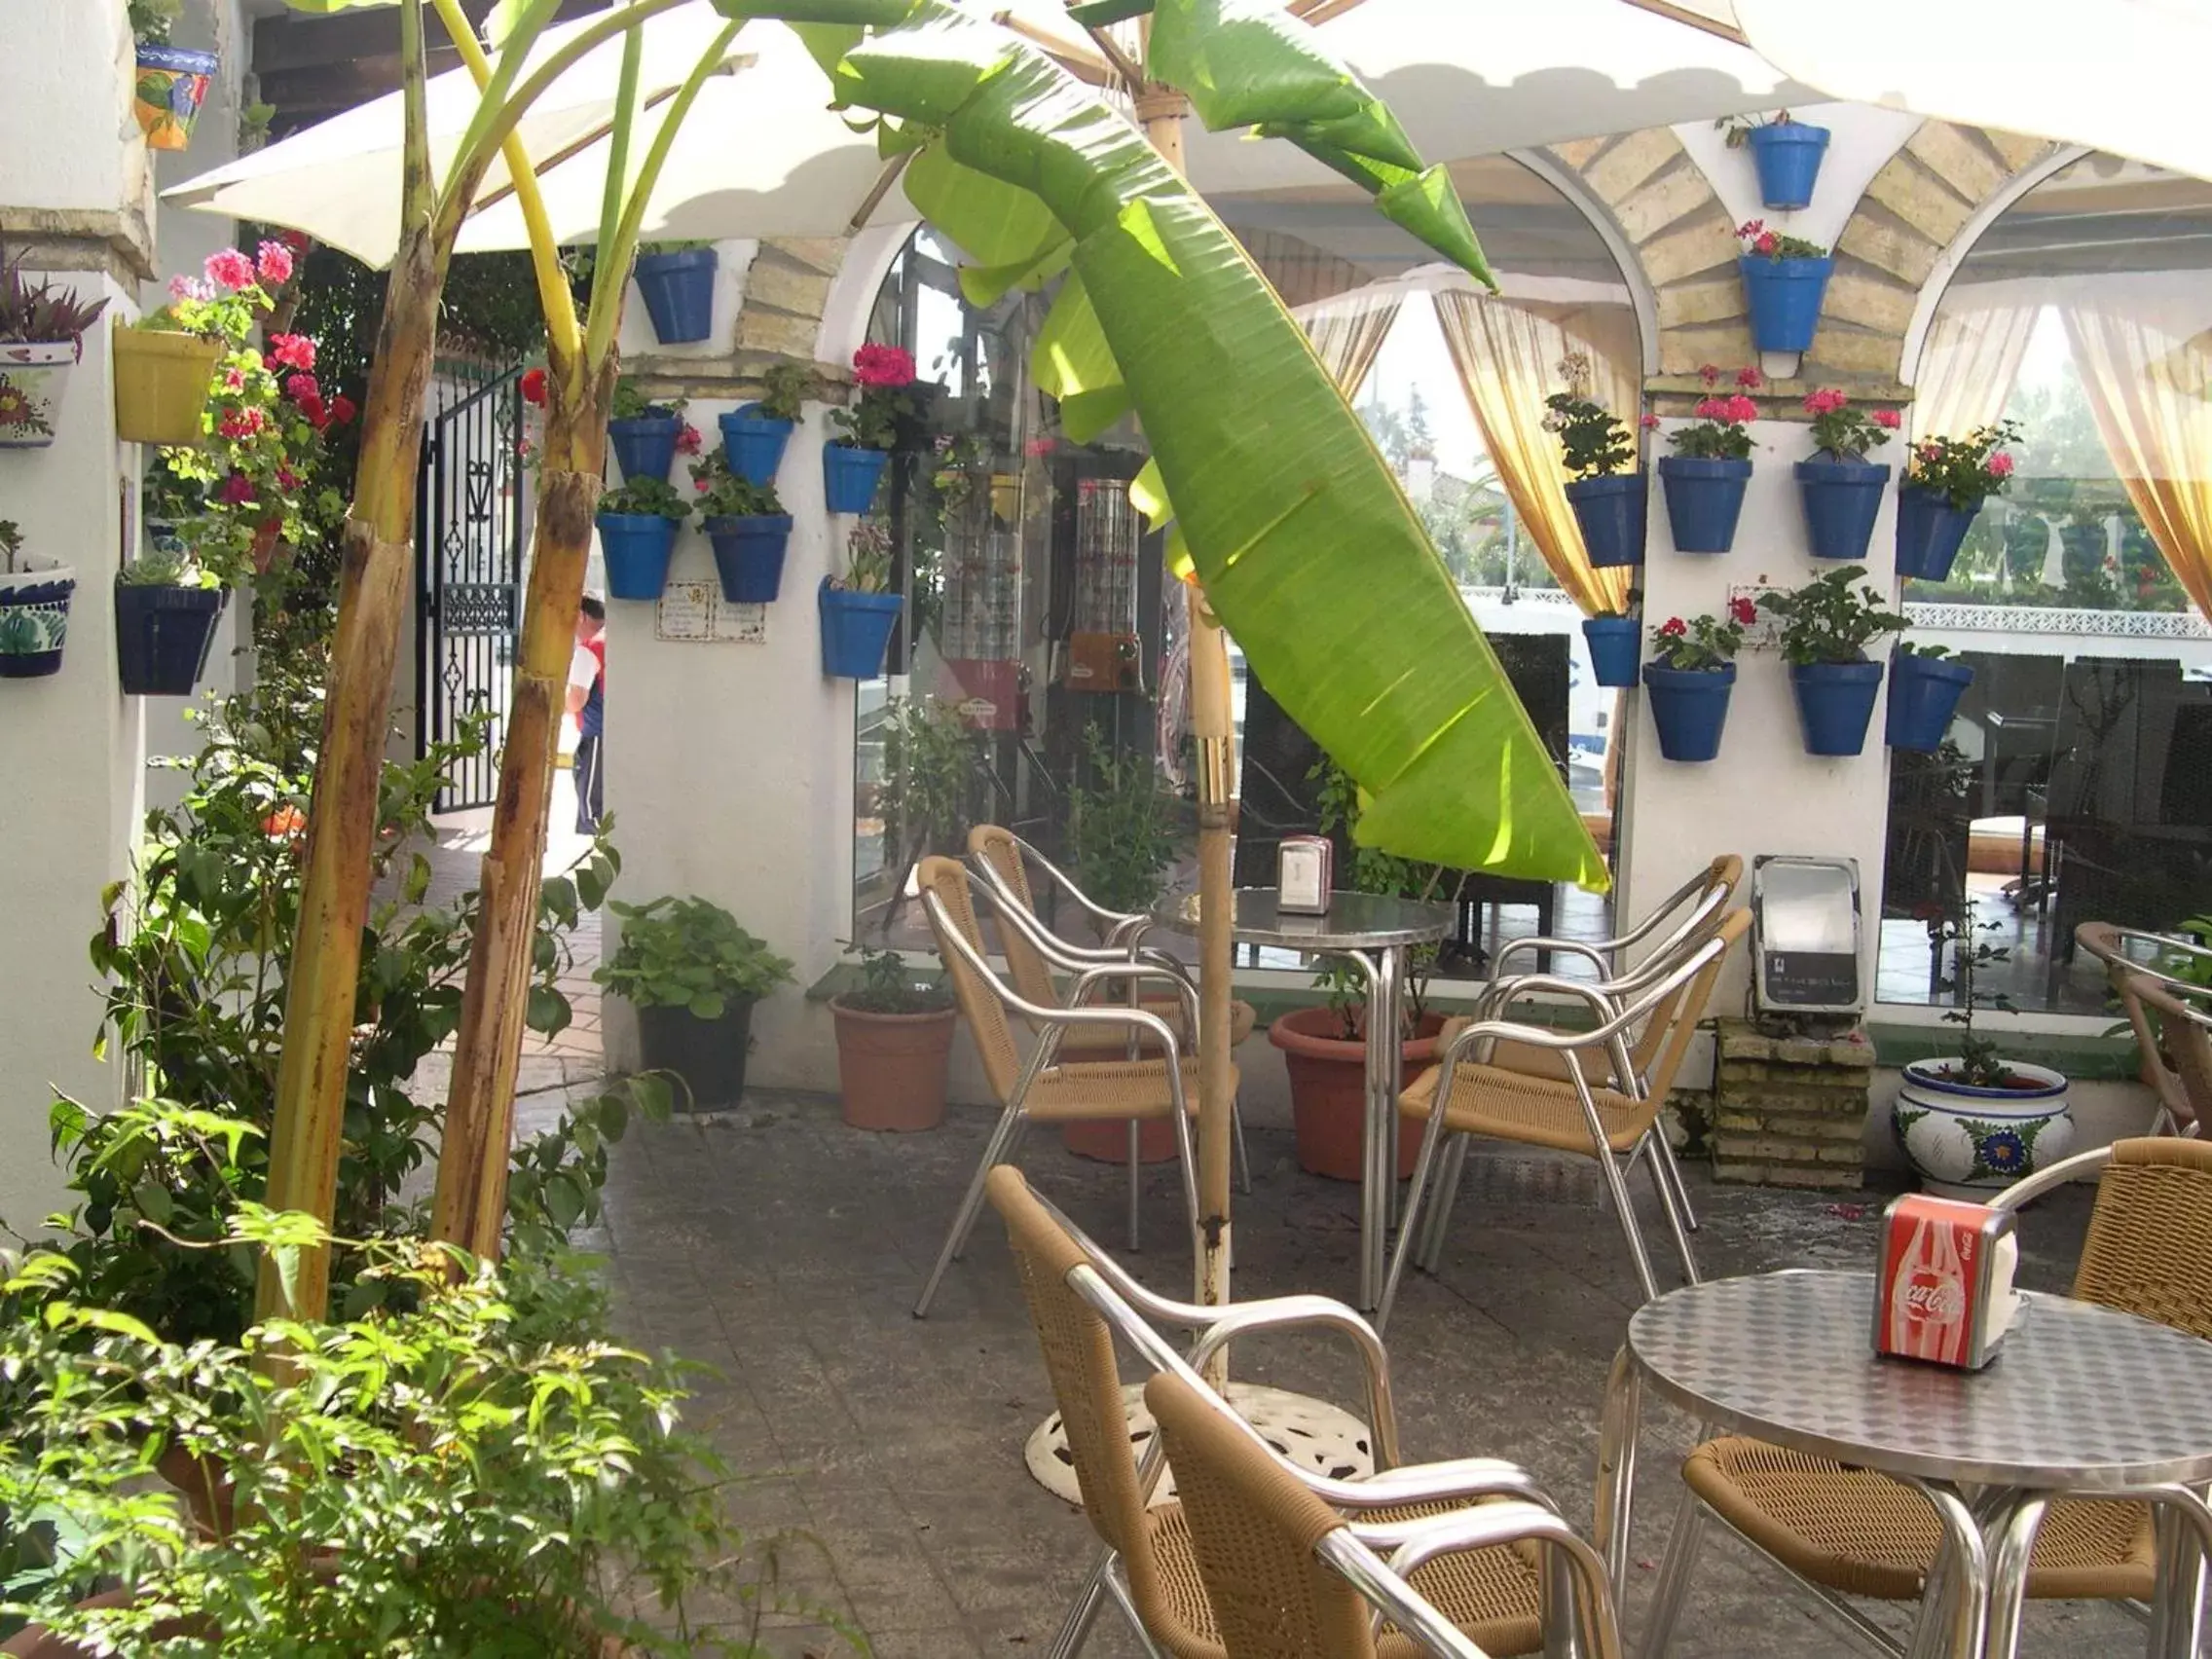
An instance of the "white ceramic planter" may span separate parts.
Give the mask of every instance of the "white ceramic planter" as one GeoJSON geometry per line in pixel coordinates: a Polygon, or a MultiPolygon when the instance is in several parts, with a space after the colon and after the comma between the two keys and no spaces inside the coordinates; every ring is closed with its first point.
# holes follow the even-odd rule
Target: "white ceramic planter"
{"type": "Polygon", "coordinates": [[[47,343],[0,343],[0,448],[18,449],[46,447],[54,442],[61,399],[69,372],[78,361],[79,346],[73,341],[47,343]]]}
{"type": "Polygon", "coordinates": [[[2054,1070],[2009,1061],[2007,1069],[2037,1084],[2034,1089],[1984,1088],[1947,1081],[1939,1073],[1962,1063],[1954,1057],[1909,1062],[1891,1115],[1897,1140],[1931,1194],[1980,1201],[2017,1180],[2065,1158],[2073,1147],[2076,1128],[2068,1108],[2068,1081],[2054,1070]]]}
{"type": "Polygon", "coordinates": [[[43,678],[58,671],[66,639],[69,607],[75,583],[73,569],[51,560],[26,555],[20,562],[24,568],[14,572],[0,572],[0,680],[43,678]]]}

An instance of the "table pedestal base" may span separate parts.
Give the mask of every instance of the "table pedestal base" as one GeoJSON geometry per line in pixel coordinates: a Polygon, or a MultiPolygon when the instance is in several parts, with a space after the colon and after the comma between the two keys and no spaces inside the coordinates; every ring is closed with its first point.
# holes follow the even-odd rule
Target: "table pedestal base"
{"type": "MultiPolygon", "coordinates": [[[[1368,1425],[1349,1413],[1322,1400],[1262,1385],[1231,1382],[1227,1399],[1278,1453],[1309,1471],[1339,1479],[1356,1479],[1373,1473],[1375,1464],[1368,1425]]],[[[1052,1493],[1080,1507],[1081,1497],[1059,1413],[1052,1414],[1029,1436],[1024,1449],[1025,1462],[1032,1477],[1052,1493]]],[[[1141,1385],[1131,1384],[1124,1388],[1124,1406],[1129,1420],[1132,1454],[1141,1458],[1156,1430],[1143,1399],[1141,1385]]],[[[1163,1474],[1151,1499],[1156,1505],[1174,1496],[1172,1474],[1163,1474]]]]}

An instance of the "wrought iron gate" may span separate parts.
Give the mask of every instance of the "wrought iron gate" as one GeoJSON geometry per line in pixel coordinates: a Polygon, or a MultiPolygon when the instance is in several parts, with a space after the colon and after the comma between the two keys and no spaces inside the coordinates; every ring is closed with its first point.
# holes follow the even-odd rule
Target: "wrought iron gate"
{"type": "Polygon", "coordinates": [[[431,742],[452,740],[469,715],[489,715],[486,751],[454,766],[434,804],[440,812],[490,805],[496,797],[498,756],[509,704],[532,502],[523,459],[524,421],[519,376],[509,372],[476,387],[461,387],[425,421],[418,503],[419,605],[417,637],[418,757],[431,742]]]}

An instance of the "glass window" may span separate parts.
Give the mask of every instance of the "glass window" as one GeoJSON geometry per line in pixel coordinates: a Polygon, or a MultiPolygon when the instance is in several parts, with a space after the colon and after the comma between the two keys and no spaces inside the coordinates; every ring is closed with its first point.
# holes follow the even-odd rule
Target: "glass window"
{"type": "Polygon", "coordinates": [[[2080,161],[2021,197],[1969,252],[1937,308],[1918,371],[1914,435],[1955,435],[2002,418],[2018,425],[2010,486],[1979,513],[1946,580],[1903,584],[1916,639],[1948,645],[1976,671],[1937,756],[1894,755],[1879,996],[1886,1002],[1952,1002],[1949,967],[1929,923],[1967,914],[1980,940],[2007,955],[1981,972],[1977,989],[2024,1008],[2097,1014],[2107,1007],[2102,971],[2073,946],[2074,929],[2088,919],[2164,930],[2212,909],[2212,636],[2184,577],[2205,594],[2212,546],[2212,185],[2101,155],[2080,161]]]}

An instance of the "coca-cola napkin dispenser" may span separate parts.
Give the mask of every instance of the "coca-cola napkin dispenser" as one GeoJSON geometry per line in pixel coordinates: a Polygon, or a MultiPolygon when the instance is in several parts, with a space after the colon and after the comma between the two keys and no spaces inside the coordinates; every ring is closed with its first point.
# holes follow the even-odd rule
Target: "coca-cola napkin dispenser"
{"type": "Polygon", "coordinates": [[[2017,1315],[2021,1300],[2012,1285],[2018,1258],[2014,1213],[1967,1202],[1916,1194],[1899,1197],[1886,1210],[1881,1228],[1873,1340],[1876,1353],[1976,1371],[1986,1365],[2017,1315]]]}

